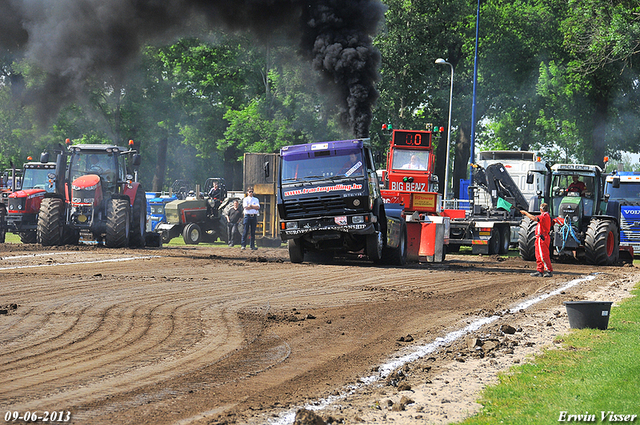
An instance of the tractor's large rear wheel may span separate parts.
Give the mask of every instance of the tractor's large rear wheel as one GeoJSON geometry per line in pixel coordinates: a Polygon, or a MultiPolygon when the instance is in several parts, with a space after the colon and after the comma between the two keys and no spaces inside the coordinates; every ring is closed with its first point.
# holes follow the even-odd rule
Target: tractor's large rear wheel
{"type": "Polygon", "coordinates": [[[619,232],[616,224],[612,221],[593,218],[587,229],[585,237],[585,258],[588,263],[596,265],[603,265],[608,266],[617,264],[619,253],[619,232]]]}
{"type": "Polygon", "coordinates": [[[123,247],[127,247],[129,241],[130,229],[130,222],[129,218],[130,214],[130,206],[128,201],[123,199],[112,199],[108,201],[107,210],[107,218],[105,244],[108,247],[113,247],[118,248],[123,247]]]}
{"type": "Polygon", "coordinates": [[[50,246],[61,245],[63,242],[63,232],[64,228],[63,217],[63,200],[58,198],[45,198],[42,201],[38,218],[37,231],[37,240],[44,246],[50,246]]]}
{"type": "Polygon", "coordinates": [[[145,236],[146,220],[146,198],[143,189],[139,185],[134,201],[132,215],[133,215],[129,245],[132,247],[139,247],[141,248],[145,246],[145,236]]]}
{"type": "Polygon", "coordinates": [[[528,218],[524,218],[520,224],[519,235],[519,252],[522,259],[526,261],[531,261],[535,260],[535,231],[537,223],[533,221],[528,218]]]}

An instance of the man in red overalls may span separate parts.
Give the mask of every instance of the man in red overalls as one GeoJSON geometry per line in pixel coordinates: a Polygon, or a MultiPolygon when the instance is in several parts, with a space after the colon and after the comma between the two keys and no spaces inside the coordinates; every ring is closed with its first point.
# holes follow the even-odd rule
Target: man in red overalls
{"type": "Polygon", "coordinates": [[[550,233],[552,221],[549,212],[549,207],[547,203],[541,203],[540,208],[541,214],[537,216],[533,215],[521,209],[521,213],[533,221],[537,222],[535,233],[535,254],[537,266],[537,271],[531,274],[531,276],[542,277],[552,277],[553,268],[551,264],[549,247],[550,243],[550,233]]]}

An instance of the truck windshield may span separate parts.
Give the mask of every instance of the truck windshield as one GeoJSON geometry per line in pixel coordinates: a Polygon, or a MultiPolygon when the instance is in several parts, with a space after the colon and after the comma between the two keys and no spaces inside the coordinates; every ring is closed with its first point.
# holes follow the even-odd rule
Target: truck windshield
{"type": "Polygon", "coordinates": [[[359,150],[339,150],[333,151],[305,152],[300,154],[288,155],[282,157],[282,162],[281,179],[283,183],[300,181],[319,180],[328,178],[353,177],[358,177],[363,176],[364,170],[362,154],[359,150]]]}
{"type": "Polygon", "coordinates": [[[606,193],[610,194],[610,199],[631,199],[640,200],[640,182],[621,182],[619,188],[614,188],[610,182],[607,182],[606,189],[606,193]]]}
{"type": "Polygon", "coordinates": [[[393,154],[392,169],[402,169],[427,170],[429,162],[429,151],[414,149],[403,149],[393,148],[393,154]]]}
{"type": "Polygon", "coordinates": [[[51,169],[47,169],[25,168],[23,176],[22,189],[42,189],[49,193],[54,192],[55,188],[53,182],[53,180],[49,181],[48,174],[56,171],[51,169]]]}

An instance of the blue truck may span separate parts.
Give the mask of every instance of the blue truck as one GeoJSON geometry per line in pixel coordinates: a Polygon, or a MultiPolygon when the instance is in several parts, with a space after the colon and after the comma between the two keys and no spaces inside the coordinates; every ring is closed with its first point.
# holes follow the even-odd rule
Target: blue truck
{"type": "Polygon", "coordinates": [[[620,227],[620,245],[628,246],[632,247],[634,252],[640,253],[640,171],[617,171],[606,177],[605,194],[609,195],[609,200],[617,201],[620,205],[621,214],[620,227]]]}

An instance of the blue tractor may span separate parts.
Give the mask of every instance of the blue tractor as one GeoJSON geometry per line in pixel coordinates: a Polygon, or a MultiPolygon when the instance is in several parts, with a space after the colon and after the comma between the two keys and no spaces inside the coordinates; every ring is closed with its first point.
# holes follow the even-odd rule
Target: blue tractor
{"type": "Polygon", "coordinates": [[[164,222],[166,223],[165,206],[168,203],[179,199],[176,194],[170,195],[161,195],[147,200],[149,221],[150,225],[150,231],[154,231],[159,223],[164,222]]]}

